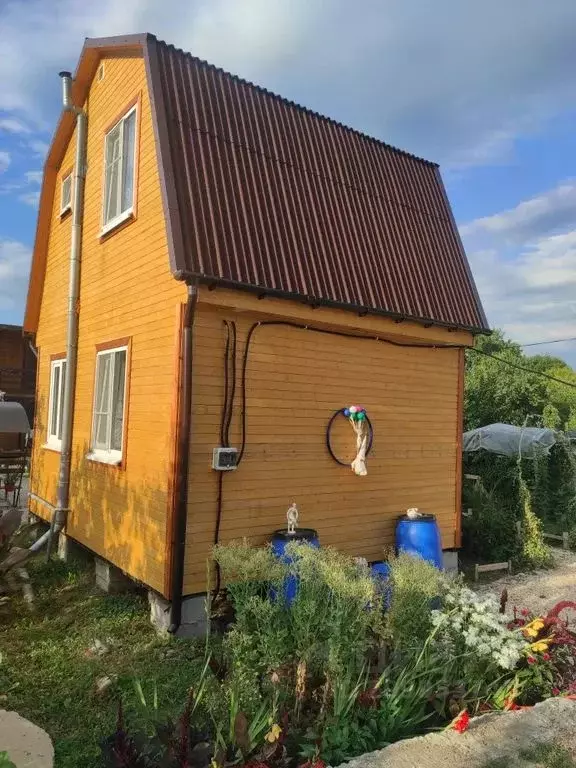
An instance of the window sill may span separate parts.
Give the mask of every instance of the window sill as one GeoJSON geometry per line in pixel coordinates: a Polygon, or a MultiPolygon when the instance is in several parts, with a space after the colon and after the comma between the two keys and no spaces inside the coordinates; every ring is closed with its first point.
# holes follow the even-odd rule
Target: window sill
{"type": "Polygon", "coordinates": [[[72,210],[71,205],[70,205],[60,211],[60,219],[62,220],[68,216],[71,212],[72,210]]]}
{"type": "Polygon", "coordinates": [[[101,453],[93,451],[86,455],[86,459],[89,461],[117,467],[121,467],[122,463],[122,457],[117,455],[112,455],[105,453],[101,453]]]}
{"type": "Polygon", "coordinates": [[[53,451],[54,452],[61,453],[61,444],[59,443],[52,443],[48,442],[41,445],[42,449],[47,450],[53,451]]]}
{"type": "Polygon", "coordinates": [[[105,237],[115,230],[121,225],[129,221],[134,219],[134,215],[133,208],[129,208],[129,209],[103,226],[98,236],[99,240],[100,239],[105,237]]]}

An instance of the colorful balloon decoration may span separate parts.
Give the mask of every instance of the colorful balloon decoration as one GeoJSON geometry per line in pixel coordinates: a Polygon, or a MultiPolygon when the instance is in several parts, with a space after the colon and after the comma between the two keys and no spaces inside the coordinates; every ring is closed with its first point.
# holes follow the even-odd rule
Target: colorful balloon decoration
{"type": "Polygon", "coordinates": [[[344,416],[348,418],[353,422],[360,422],[366,420],[366,410],[362,406],[356,405],[352,405],[343,409],[342,410],[344,416]]]}

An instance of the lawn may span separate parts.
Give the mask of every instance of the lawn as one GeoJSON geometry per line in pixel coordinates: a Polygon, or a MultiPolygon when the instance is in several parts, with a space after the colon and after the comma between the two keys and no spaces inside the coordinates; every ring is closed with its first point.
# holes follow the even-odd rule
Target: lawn
{"type": "Polygon", "coordinates": [[[160,715],[177,715],[184,707],[188,688],[201,663],[204,647],[196,642],[159,637],[149,622],[148,608],[145,598],[139,595],[106,596],[93,587],[93,572],[55,560],[49,563],[38,560],[29,568],[35,593],[35,608],[32,614],[20,599],[0,608],[0,707],[16,711],[46,730],[53,740],[56,754],[55,768],[100,767],[100,741],[113,730],[116,718],[118,696],[123,695],[129,719],[147,721],[148,714],[140,701],[135,681],[139,681],[150,706],[156,690],[160,715]],[[107,676],[114,681],[102,694],[97,691],[97,681],[107,676]]]}

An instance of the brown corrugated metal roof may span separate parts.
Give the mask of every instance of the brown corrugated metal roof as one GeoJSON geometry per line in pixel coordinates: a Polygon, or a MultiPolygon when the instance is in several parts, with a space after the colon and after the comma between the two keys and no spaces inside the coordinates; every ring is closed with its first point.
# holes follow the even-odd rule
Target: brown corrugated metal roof
{"type": "Polygon", "coordinates": [[[173,242],[172,269],[182,276],[310,301],[481,331],[488,327],[437,166],[394,148],[301,107],[149,36],[146,46],[169,225],[173,242]]]}

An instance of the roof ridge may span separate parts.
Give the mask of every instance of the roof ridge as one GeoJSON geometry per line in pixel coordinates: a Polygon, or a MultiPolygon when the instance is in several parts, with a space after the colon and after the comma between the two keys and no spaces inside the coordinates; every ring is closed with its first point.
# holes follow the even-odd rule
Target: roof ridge
{"type": "Polygon", "coordinates": [[[147,38],[155,40],[157,44],[173,51],[178,54],[191,59],[203,66],[229,77],[239,83],[250,87],[304,113],[327,122],[348,132],[354,134],[389,150],[399,155],[407,157],[418,162],[439,169],[439,164],[390,144],[376,137],[354,128],[344,123],[296,102],[240,76],[232,73],[223,68],[165,41],[160,40],[150,33],[147,38]]]}

